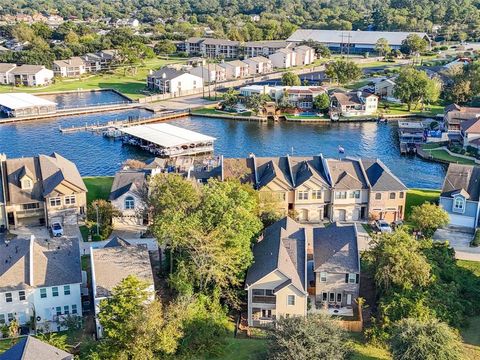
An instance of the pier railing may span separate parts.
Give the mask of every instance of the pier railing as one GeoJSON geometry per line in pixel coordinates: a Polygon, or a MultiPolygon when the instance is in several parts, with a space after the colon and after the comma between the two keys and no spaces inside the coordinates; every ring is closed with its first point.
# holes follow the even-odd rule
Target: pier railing
{"type": "Polygon", "coordinates": [[[91,104],[89,105],[85,104],[69,105],[57,106],[57,111],[68,111],[82,109],[88,109],[93,107],[97,108],[98,107],[107,107],[125,105],[129,105],[129,104],[137,106],[138,104],[135,103],[131,101],[125,100],[124,101],[106,102],[104,102],[96,104],[91,104]]]}

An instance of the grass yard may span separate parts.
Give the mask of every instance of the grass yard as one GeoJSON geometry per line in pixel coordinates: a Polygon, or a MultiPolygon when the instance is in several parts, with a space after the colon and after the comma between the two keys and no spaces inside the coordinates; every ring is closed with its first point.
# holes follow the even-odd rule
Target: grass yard
{"type": "Polygon", "coordinates": [[[437,202],[440,194],[440,190],[420,189],[411,189],[407,191],[405,209],[405,218],[408,219],[411,213],[413,206],[417,206],[422,204],[426,202],[437,202]]]}
{"type": "Polygon", "coordinates": [[[358,89],[363,87],[369,84],[371,82],[368,80],[362,80],[346,85],[345,88],[351,90],[358,89]]]}
{"type": "Polygon", "coordinates": [[[468,159],[451,155],[446,150],[442,149],[423,149],[427,152],[435,159],[441,160],[449,162],[454,163],[469,165],[475,165],[475,161],[468,159]]]}
{"type": "Polygon", "coordinates": [[[212,115],[233,116],[251,116],[252,112],[251,111],[247,111],[239,113],[233,113],[225,111],[221,111],[213,108],[203,108],[201,109],[193,110],[192,113],[193,115],[198,114],[202,114],[206,115],[210,114],[212,115]]]}
{"type": "Polygon", "coordinates": [[[223,356],[216,358],[219,360],[258,360],[265,359],[267,353],[267,349],[266,340],[260,339],[251,339],[233,338],[227,338],[227,343],[223,356]]]}
{"type": "Polygon", "coordinates": [[[386,115],[399,115],[414,114],[430,116],[435,116],[439,114],[443,114],[444,110],[444,106],[441,104],[433,104],[428,106],[429,110],[423,111],[420,109],[412,109],[409,112],[406,104],[401,104],[382,101],[379,105],[379,111],[384,109],[386,115]],[[388,110],[385,108],[388,107],[388,110]]]}
{"type": "Polygon", "coordinates": [[[114,89],[133,99],[137,99],[144,96],[145,84],[146,78],[149,70],[155,70],[167,64],[183,62],[186,60],[182,58],[162,59],[156,58],[147,60],[143,63],[145,64],[138,66],[136,75],[124,74],[124,68],[119,68],[110,73],[87,76],[81,79],[58,79],[50,86],[34,88],[24,87],[0,86],[0,92],[17,92],[19,91],[31,93],[62,91],[76,90],[114,89]]]}
{"type": "Polygon", "coordinates": [[[83,178],[85,184],[88,190],[87,197],[87,202],[90,203],[95,200],[100,199],[107,200],[109,196],[113,182],[114,177],[110,176],[100,176],[98,177],[87,177],[83,178]]]}

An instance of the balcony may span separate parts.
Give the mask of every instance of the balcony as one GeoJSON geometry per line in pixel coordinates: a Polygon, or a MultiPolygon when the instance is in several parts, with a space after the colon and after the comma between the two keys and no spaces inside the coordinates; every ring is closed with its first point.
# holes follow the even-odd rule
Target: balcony
{"type": "Polygon", "coordinates": [[[255,319],[252,321],[252,325],[255,327],[264,327],[273,325],[275,318],[273,317],[271,318],[265,318],[255,319]]]}
{"type": "Polygon", "coordinates": [[[269,304],[276,304],[276,297],[274,296],[261,296],[253,295],[252,298],[252,303],[269,304]]]}
{"type": "Polygon", "coordinates": [[[16,211],[16,214],[17,218],[21,218],[34,217],[43,216],[44,214],[44,209],[42,208],[38,208],[40,209],[28,209],[20,210],[16,211]]]}

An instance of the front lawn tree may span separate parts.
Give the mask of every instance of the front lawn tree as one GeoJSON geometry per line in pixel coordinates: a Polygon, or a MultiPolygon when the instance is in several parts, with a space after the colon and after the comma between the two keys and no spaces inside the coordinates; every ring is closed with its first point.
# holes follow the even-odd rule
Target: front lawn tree
{"type": "Polygon", "coordinates": [[[271,99],[268,95],[264,94],[251,94],[253,95],[247,97],[246,102],[246,104],[247,108],[251,109],[256,115],[264,108],[265,104],[269,101],[271,101],[271,99]]]}
{"type": "Polygon", "coordinates": [[[417,34],[409,34],[402,42],[401,47],[400,49],[402,53],[409,55],[416,55],[426,51],[428,46],[428,42],[417,34]]]}
{"type": "Polygon", "coordinates": [[[268,360],[306,360],[315,359],[338,360],[346,359],[350,349],[346,337],[345,331],[341,329],[336,321],[325,315],[316,314],[303,317],[294,317],[286,318],[282,317],[276,322],[276,326],[271,329],[269,339],[269,345],[268,360]]]}
{"type": "Polygon", "coordinates": [[[319,95],[314,99],[313,104],[314,108],[323,112],[325,112],[329,109],[330,103],[330,98],[327,93],[324,93],[319,95]]]}
{"type": "Polygon", "coordinates": [[[356,81],[360,79],[363,73],[361,69],[358,65],[351,61],[339,59],[327,65],[325,73],[330,80],[336,82],[340,84],[345,84],[356,81]]]}
{"type": "Polygon", "coordinates": [[[408,67],[401,70],[396,80],[396,84],[394,90],[394,94],[396,98],[400,99],[403,103],[407,104],[408,111],[411,111],[413,105],[417,106],[420,103],[424,104],[427,103],[432,103],[438,100],[441,90],[440,83],[435,79],[430,79],[425,71],[417,70],[412,67],[408,67]]]}
{"type": "Polygon", "coordinates": [[[154,47],[154,52],[158,55],[168,55],[172,54],[176,52],[176,47],[174,43],[172,41],[168,40],[160,40],[154,47]]]}
{"type": "Polygon", "coordinates": [[[395,324],[392,336],[389,343],[392,354],[393,360],[459,360],[463,359],[462,344],[459,335],[446,324],[434,319],[423,321],[411,318],[406,318],[395,324]]]}
{"type": "Polygon", "coordinates": [[[223,99],[223,101],[221,102],[224,108],[230,109],[236,106],[238,102],[238,95],[233,88],[231,88],[224,94],[223,99]]]}
{"type": "Polygon", "coordinates": [[[299,86],[301,85],[301,81],[298,75],[297,75],[292,72],[287,72],[283,74],[281,80],[283,86],[299,86]]]}
{"type": "Polygon", "coordinates": [[[430,238],[439,227],[446,226],[449,222],[449,217],[446,211],[437,205],[428,202],[423,204],[412,208],[412,212],[410,218],[416,229],[420,230],[424,237],[430,238]]]}
{"type": "Polygon", "coordinates": [[[114,207],[111,203],[103,199],[99,199],[92,202],[87,208],[87,225],[90,230],[97,236],[101,239],[106,239],[111,233],[113,229],[112,222],[113,217],[121,215],[120,214],[119,210],[114,207]]]}
{"type": "Polygon", "coordinates": [[[376,41],[375,48],[374,48],[377,53],[382,56],[386,56],[391,53],[391,49],[389,45],[388,40],[384,38],[381,38],[376,41]]]}

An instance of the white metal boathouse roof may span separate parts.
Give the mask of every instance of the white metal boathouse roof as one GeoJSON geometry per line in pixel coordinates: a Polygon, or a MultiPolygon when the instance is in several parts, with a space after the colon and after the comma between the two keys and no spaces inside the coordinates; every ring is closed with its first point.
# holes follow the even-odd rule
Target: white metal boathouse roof
{"type": "Polygon", "coordinates": [[[196,132],[168,124],[164,123],[154,124],[141,125],[123,128],[119,129],[124,133],[132,136],[158,145],[162,147],[167,148],[178,146],[187,145],[194,143],[213,142],[216,138],[196,132]]]}
{"type": "Polygon", "coordinates": [[[0,95],[0,106],[13,110],[22,109],[33,107],[44,106],[55,106],[56,103],[37,96],[32,95],[27,93],[5,93],[0,95]]]}

